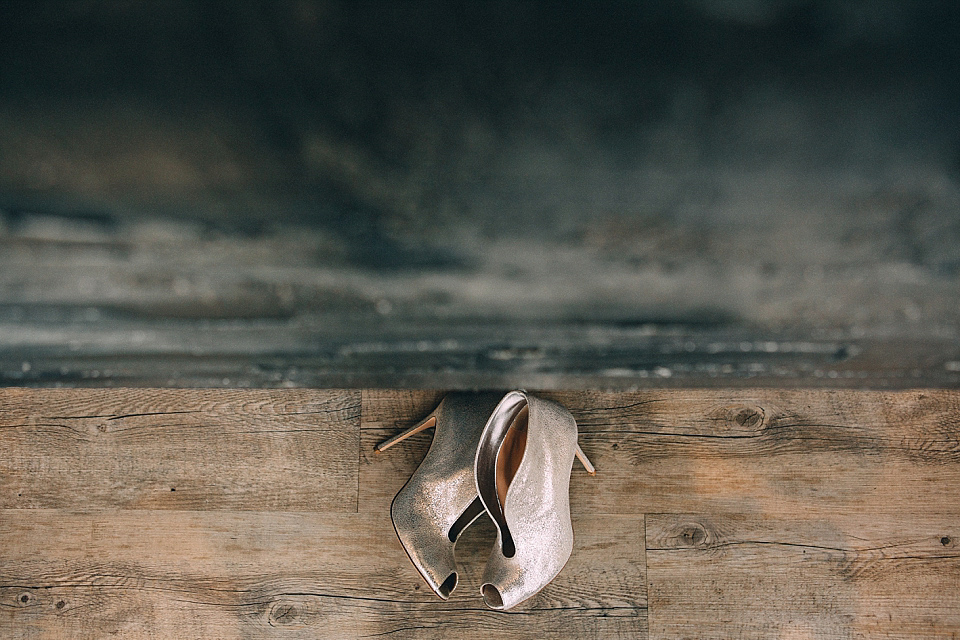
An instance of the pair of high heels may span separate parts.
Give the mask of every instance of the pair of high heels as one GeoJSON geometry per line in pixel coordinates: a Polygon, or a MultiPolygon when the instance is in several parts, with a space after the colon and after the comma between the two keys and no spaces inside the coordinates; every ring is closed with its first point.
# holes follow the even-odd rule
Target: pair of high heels
{"type": "Polygon", "coordinates": [[[571,414],[564,407],[519,390],[505,394],[473,393],[449,393],[425,420],[376,447],[378,453],[427,428],[436,428],[427,456],[391,504],[391,518],[401,543],[420,574],[439,597],[446,600],[457,586],[458,574],[453,548],[462,532],[483,513],[488,513],[497,528],[497,540],[483,575],[481,594],[489,608],[507,610],[536,594],[558,574],[572,553],[573,535],[569,509],[569,481],[574,455],[592,475],[595,471],[577,443],[577,425],[571,414]]]}

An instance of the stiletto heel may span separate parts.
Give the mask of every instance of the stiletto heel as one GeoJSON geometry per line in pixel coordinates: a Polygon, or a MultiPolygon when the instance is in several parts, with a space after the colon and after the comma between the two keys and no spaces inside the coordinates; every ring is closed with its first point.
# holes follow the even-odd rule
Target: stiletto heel
{"type": "Polygon", "coordinates": [[[569,506],[569,483],[574,457],[578,456],[588,472],[595,471],[587,458],[579,451],[577,426],[573,416],[562,406],[519,391],[506,394],[493,411],[480,438],[477,450],[475,473],[478,495],[498,530],[497,541],[484,572],[481,594],[488,607],[503,610],[509,609],[536,594],[562,570],[573,550],[573,534],[569,506]]]}
{"type": "Polygon", "coordinates": [[[435,427],[437,422],[436,415],[436,408],[429,416],[416,425],[395,436],[392,437],[376,445],[374,450],[378,453],[382,452],[404,440],[424,430],[435,427]]]}
{"type": "Polygon", "coordinates": [[[432,413],[423,421],[377,446],[377,451],[382,451],[423,430],[434,426],[435,432],[431,446],[420,465],[391,503],[391,519],[398,537],[410,560],[433,591],[442,599],[447,599],[457,586],[458,574],[454,550],[459,535],[485,510],[477,495],[474,473],[477,446],[487,418],[499,399],[500,394],[452,393],[446,396],[432,413]]]}
{"type": "Polygon", "coordinates": [[[577,458],[581,463],[588,474],[592,475],[596,475],[596,470],[594,466],[584,453],[581,448],[579,444],[576,444],[575,454],[577,458]]]}

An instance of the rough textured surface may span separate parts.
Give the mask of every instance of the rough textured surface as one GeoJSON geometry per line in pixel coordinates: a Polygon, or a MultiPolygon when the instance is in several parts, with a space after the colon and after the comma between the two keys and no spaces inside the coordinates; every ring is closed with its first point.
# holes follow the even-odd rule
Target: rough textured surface
{"type": "Polygon", "coordinates": [[[479,579],[493,536],[490,524],[469,530],[461,542],[462,586],[447,602],[439,600],[422,581],[397,540],[387,513],[370,514],[168,511],[130,510],[86,513],[40,510],[5,510],[0,521],[4,552],[0,559],[0,629],[4,638],[98,638],[111,635],[136,638],[359,638],[371,636],[441,638],[484,632],[507,638],[527,638],[533,635],[591,637],[646,637],[645,576],[643,561],[643,517],[576,522],[580,536],[578,552],[561,576],[533,602],[510,615],[486,610],[479,596],[479,579]],[[593,571],[602,562],[605,572],[593,571]]]}
{"type": "Polygon", "coordinates": [[[70,390],[17,391],[0,389],[0,508],[270,510],[355,512],[358,481],[357,458],[360,412],[360,391],[301,391],[291,392],[208,390],[87,390],[80,395],[70,390]]]}
{"type": "MultiPolygon", "coordinates": [[[[571,507],[576,514],[739,512],[752,514],[785,513],[813,517],[860,513],[867,517],[905,518],[931,512],[960,513],[960,399],[953,391],[918,391],[890,393],[855,391],[781,391],[677,390],[627,393],[563,392],[544,394],[569,408],[577,421],[583,449],[597,467],[598,475],[592,479],[576,464],[573,473],[584,478],[573,493],[571,507]]],[[[373,454],[373,445],[428,414],[437,392],[409,392],[364,390],[364,412],[361,424],[361,475],[372,480],[361,484],[360,510],[383,510],[426,451],[431,435],[418,434],[391,456],[373,454]]]]}
{"type": "Polygon", "coordinates": [[[955,512],[944,516],[932,510],[918,517],[898,518],[895,527],[887,520],[837,514],[828,520],[804,517],[804,513],[751,515],[741,513],[648,516],[647,537],[651,637],[664,638],[953,638],[960,632],[960,596],[956,590],[960,579],[960,521],[955,512]]]}
{"type": "Polygon", "coordinates": [[[598,464],[595,478],[574,466],[570,485],[576,546],[570,561],[554,582],[518,610],[504,613],[484,609],[478,590],[495,531],[486,518],[468,529],[457,546],[462,583],[447,603],[435,598],[407,559],[390,524],[388,502],[425,454],[431,434],[421,433],[378,455],[374,443],[425,416],[443,393],[432,391],[344,391],[0,390],[0,635],[5,638],[150,637],[450,637],[485,631],[505,637],[758,638],[952,637],[960,633],[960,447],[960,394],[940,391],[903,392],[682,390],[633,393],[560,392],[548,395],[569,407],[581,425],[583,450],[598,464]],[[125,420],[144,429],[136,443],[95,426],[125,420]],[[58,416],[64,426],[42,430],[40,416],[58,416]],[[336,460],[353,461],[337,472],[336,460]]]}

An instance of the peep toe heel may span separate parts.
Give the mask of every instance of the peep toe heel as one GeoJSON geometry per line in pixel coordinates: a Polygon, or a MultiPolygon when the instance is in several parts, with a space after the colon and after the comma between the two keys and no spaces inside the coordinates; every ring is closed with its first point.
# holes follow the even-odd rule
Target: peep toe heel
{"type": "Polygon", "coordinates": [[[507,393],[495,408],[481,435],[476,454],[475,473],[477,494],[497,528],[497,540],[483,575],[481,594],[488,607],[504,610],[511,608],[536,594],[560,572],[570,556],[573,548],[573,533],[569,505],[569,483],[574,456],[578,457],[590,474],[594,473],[593,466],[579,448],[577,425],[572,415],[562,406],[521,391],[507,393]]]}
{"type": "Polygon", "coordinates": [[[433,441],[421,464],[391,503],[391,518],[398,537],[410,560],[433,591],[442,599],[448,599],[458,584],[458,571],[455,556],[455,545],[462,531],[484,512],[484,508],[478,497],[474,475],[477,446],[488,417],[502,395],[494,393],[451,393],[446,396],[432,413],[420,423],[378,445],[375,450],[382,452],[416,433],[431,428],[435,429],[433,441]]]}

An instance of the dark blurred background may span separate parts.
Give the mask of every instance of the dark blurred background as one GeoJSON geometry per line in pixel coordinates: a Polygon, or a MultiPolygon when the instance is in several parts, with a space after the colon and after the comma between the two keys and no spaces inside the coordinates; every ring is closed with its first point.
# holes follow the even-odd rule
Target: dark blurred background
{"type": "Polygon", "coordinates": [[[147,1],[0,2],[0,383],[10,385],[629,387],[676,385],[904,387],[960,385],[960,9],[956,2],[740,0],[552,2],[147,1]]]}

